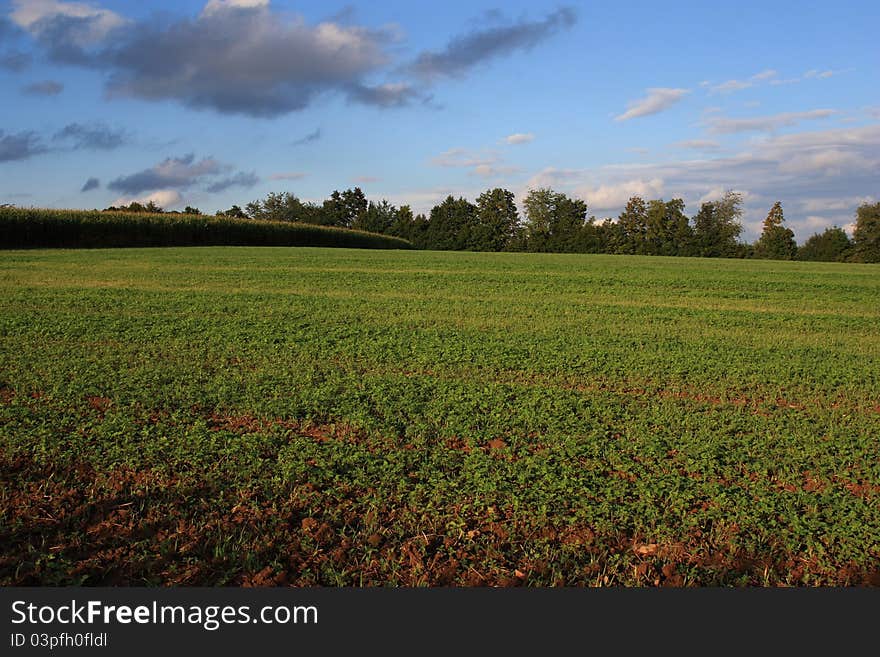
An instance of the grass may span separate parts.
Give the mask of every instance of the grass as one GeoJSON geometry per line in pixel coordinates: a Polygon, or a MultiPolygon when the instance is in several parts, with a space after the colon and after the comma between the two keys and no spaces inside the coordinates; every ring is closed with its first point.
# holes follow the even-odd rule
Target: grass
{"type": "Polygon", "coordinates": [[[0,252],[0,544],[0,584],[585,585],[860,585],[880,582],[880,277],[875,267],[860,265],[575,255],[481,254],[301,248],[193,248],[0,252]]]}

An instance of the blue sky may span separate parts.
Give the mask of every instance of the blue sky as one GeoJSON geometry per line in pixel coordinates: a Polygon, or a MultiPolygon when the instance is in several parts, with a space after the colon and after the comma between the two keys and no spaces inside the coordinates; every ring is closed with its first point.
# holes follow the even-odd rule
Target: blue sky
{"type": "Polygon", "coordinates": [[[283,190],[318,202],[335,190],[360,185],[371,199],[386,199],[425,212],[449,193],[473,199],[485,189],[503,186],[522,196],[531,188],[550,187],[584,199],[596,218],[614,217],[633,193],[648,198],[685,198],[690,213],[730,188],[744,193],[746,238],[755,239],[769,207],[779,199],[799,241],[829,225],[848,226],[859,203],[880,200],[880,49],[876,36],[880,7],[876,2],[608,3],[470,2],[414,3],[404,1],[337,4],[280,0],[215,0],[196,2],[9,0],[0,3],[0,81],[5,92],[0,115],[0,202],[37,206],[89,208],[151,198],[170,210],[190,204],[212,212],[283,190]]]}

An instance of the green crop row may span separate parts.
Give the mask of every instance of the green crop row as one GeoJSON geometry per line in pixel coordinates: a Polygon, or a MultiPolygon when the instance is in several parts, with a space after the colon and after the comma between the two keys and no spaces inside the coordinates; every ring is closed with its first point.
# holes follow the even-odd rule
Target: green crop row
{"type": "Polygon", "coordinates": [[[310,246],[385,249],[410,249],[410,243],[400,238],[347,229],[286,222],[260,221],[198,215],[109,212],[0,207],[0,248],[96,248],[119,247],[198,246],[310,246]]]}
{"type": "Polygon", "coordinates": [[[0,259],[0,585],[132,584],[463,585],[860,585],[880,582],[880,282],[870,267],[848,264],[593,255],[510,254],[330,249],[167,249],[4,251],[0,259]]]}

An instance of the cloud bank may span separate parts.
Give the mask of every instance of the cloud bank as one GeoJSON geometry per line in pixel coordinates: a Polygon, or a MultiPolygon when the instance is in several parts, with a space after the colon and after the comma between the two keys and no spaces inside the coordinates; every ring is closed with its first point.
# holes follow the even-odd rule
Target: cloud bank
{"type": "Polygon", "coordinates": [[[714,134],[729,134],[753,131],[762,132],[770,132],[785,127],[791,127],[803,121],[827,118],[835,114],[835,110],[827,109],[817,109],[812,111],[783,113],[769,116],[739,119],[720,117],[713,118],[709,122],[709,131],[714,134]]]}
{"type": "Polygon", "coordinates": [[[860,127],[761,137],[748,143],[747,148],[726,156],[675,160],[666,162],[605,165],[592,169],[545,169],[532,176],[525,189],[550,186],[582,198],[603,217],[618,215],[630,195],[637,194],[650,198],[683,198],[688,205],[688,212],[693,215],[699,208],[699,203],[717,198],[727,189],[737,190],[745,194],[745,239],[754,240],[759,235],[762,222],[773,201],[783,201],[787,221],[801,243],[815,231],[834,224],[844,226],[850,223],[859,204],[871,200],[863,191],[877,189],[876,181],[880,179],[880,124],[860,127]]]}
{"type": "Polygon", "coordinates": [[[108,95],[152,101],[176,101],[187,107],[257,117],[273,117],[305,108],[324,93],[339,92],[353,101],[385,107],[406,103],[416,92],[399,83],[369,84],[368,77],[379,72],[390,61],[385,49],[395,38],[391,32],[329,22],[308,25],[303,18],[273,10],[267,1],[210,1],[197,17],[133,22],[113,12],[82,3],[62,2],[55,0],[16,0],[11,19],[44,45],[52,61],[95,69],[106,73],[108,95]]]}

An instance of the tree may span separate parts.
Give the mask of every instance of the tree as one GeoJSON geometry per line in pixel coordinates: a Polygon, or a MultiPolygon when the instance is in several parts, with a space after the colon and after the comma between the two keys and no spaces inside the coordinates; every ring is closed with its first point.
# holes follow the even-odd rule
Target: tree
{"type": "Polygon", "coordinates": [[[530,190],[524,201],[526,218],[525,227],[527,250],[535,252],[578,252],[582,247],[587,209],[585,201],[573,199],[562,193],[557,193],[547,187],[536,190],[530,190]]]}
{"type": "Polygon", "coordinates": [[[200,215],[203,213],[197,207],[187,206],[186,206],[182,214],[200,215]]]}
{"type": "Polygon", "coordinates": [[[702,203],[700,210],[693,220],[694,248],[694,255],[705,257],[737,257],[743,254],[741,246],[738,242],[738,238],[742,231],[742,226],[739,221],[742,214],[742,195],[733,191],[727,191],[720,200],[702,203]]]}
{"type": "Polygon", "coordinates": [[[397,209],[391,226],[387,233],[391,235],[412,241],[415,220],[410,205],[404,205],[397,209]]]}
{"type": "Polygon", "coordinates": [[[797,253],[797,245],[795,241],[793,231],[783,225],[785,220],[781,204],[778,200],[772,207],[763,223],[763,232],[754,247],[754,257],[759,258],[783,260],[791,260],[797,253]]]}
{"type": "Polygon", "coordinates": [[[136,213],[164,213],[164,209],[157,205],[154,201],[150,200],[146,205],[134,201],[127,205],[119,206],[120,207],[112,206],[108,207],[103,211],[114,211],[136,213]]]}
{"type": "Polygon", "coordinates": [[[262,202],[259,200],[255,200],[250,202],[246,204],[244,212],[245,212],[246,216],[252,219],[261,219],[265,218],[263,215],[262,202]]]}
{"type": "Polygon", "coordinates": [[[519,217],[513,193],[505,189],[497,188],[483,192],[477,199],[477,223],[470,237],[469,247],[478,251],[502,251],[509,247],[519,228],[519,217]]]}
{"type": "Polygon", "coordinates": [[[227,217],[245,219],[249,216],[237,205],[233,205],[230,209],[223,211],[218,212],[216,216],[223,216],[227,217]]]}
{"type": "Polygon", "coordinates": [[[690,247],[693,237],[693,232],[690,227],[688,218],[685,213],[685,202],[681,199],[675,199],[665,202],[661,199],[649,201],[645,215],[645,224],[644,241],[639,252],[654,255],[689,255],[690,247]]]}
{"type": "Polygon", "coordinates": [[[530,190],[524,202],[524,207],[526,220],[524,225],[527,250],[534,252],[541,252],[548,251],[550,239],[555,192],[548,188],[536,190],[530,190]]]}
{"type": "Polygon", "coordinates": [[[424,237],[424,248],[438,250],[468,250],[470,242],[471,231],[476,223],[477,207],[463,198],[456,199],[450,195],[440,204],[432,208],[424,237]]]}
{"type": "Polygon", "coordinates": [[[422,213],[416,215],[412,222],[409,234],[407,238],[413,245],[416,249],[426,249],[430,248],[427,241],[429,223],[428,218],[422,213]]]}
{"type": "Polygon", "coordinates": [[[856,221],[853,236],[854,252],[853,256],[855,260],[868,263],[880,263],[880,202],[872,204],[865,203],[858,207],[856,221]]]}
{"type": "Polygon", "coordinates": [[[606,242],[607,236],[605,231],[604,224],[598,224],[595,217],[592,216],[588,218],[581,231],[577,246],[577,252],[582,253],[601,253],[606,252],[607,244],[606,242]]]}
{"type": "Polygon", "coordinates": [[[798,250],[796,259],[807,261],[845,261],[850,254],[852,243],[844,230],[835,226],[826,229],[822,234],[813,234],[798,250]]]}
{"type": "Polygon", "coordinates": [[[365,212],[360,213],[352,222],[351,228],[370,232],[381,233],[389,233],[397,218],[397,209],[386,200],[382,200],[379,204],[370,201],[365,212]]]}
{"type": "Polygon", "coordinates": [[[321,209],[310,202],[306,204],[289,192],[278,193],[270,192],[265,199],[250,202],[246,205],[245,212],[250,218],[262,220],[313,223],[321,223],[321,209]]]}
{"type": "Polygon", "coordinates": [[[609,218],[605,218],[601,224],[596,225],[598,235],[600,244],[600,252],[610,254],[621,253],[625,247],[626,238],[619,223],[609,218]]]}
{"type": "Polygon", "coordinates": [[[647,221],[647,206],[644,200],[638,196],[634,196],[629,199],[625,208],[618,217],[617,223],[619,228],[618,239],[615,252],[622,254],[640,254],[645,253],[646,249],[647,221]]]}
{"type": "Polygon", "coordinates": [[[329,199],[325,200],[323,204],[323,224],[341,227],[352,227],[357,220],[368,210],[368,203],[364,193],[360,187],[341,192],[334,190],[329,199]]]}

